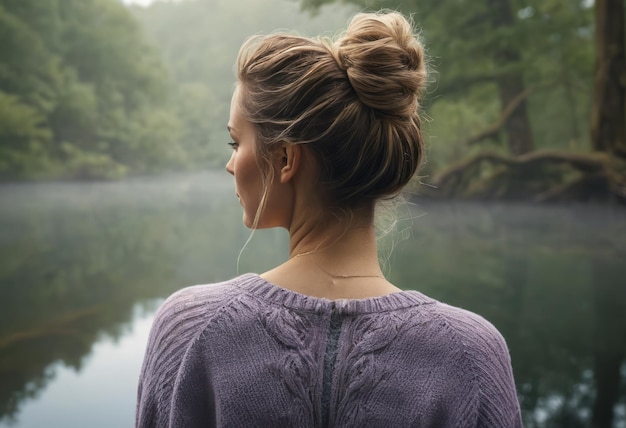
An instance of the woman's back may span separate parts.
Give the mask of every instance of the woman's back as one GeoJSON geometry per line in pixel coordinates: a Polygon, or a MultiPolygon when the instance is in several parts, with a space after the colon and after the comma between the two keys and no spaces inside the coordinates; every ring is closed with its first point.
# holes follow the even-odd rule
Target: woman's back
{"type": "MultiPolygon", "coordinates": [[[[436,302],[415,291],[402,291],[385,279],[378,261],[375,224],[375,204],[398,194],[413,178],[423,160],[424,146],[418,109],[427,74],[423,50],[410,21],[397,12],[356,14],[343,34],[334,40],[279,34],[252,38],[243,45],[237,61],[237,80],[227,125],[233,150],[226,168],[233,177],[245,224],[252,229],[283,227],[289,232],[289,259],[262,275],[246,275],[223,283],[189,288],[175,294],[162,305],[154,322],[140,380],[137,425],[141,427],[331,427],[514,427],[522,425],[506,344],[494,327],[477,315],[436,302]]],[[[408,289],[419,284],[401,284],[408,289]]]]}
{"type": "Polygon", "coordinates": [[[256,275],[248,274],[223,283],[188,288],[172,296],[160,309],[143,367],[137,425],[142,426],[304,427],[391,426],[455,426],[508,427],[521,426],[518,404],[504,340],[491,324],[475,314],[437,302],[415,291],[400,292],[370,299],[333,301],[306,296],[272,285],[256,275]]]}

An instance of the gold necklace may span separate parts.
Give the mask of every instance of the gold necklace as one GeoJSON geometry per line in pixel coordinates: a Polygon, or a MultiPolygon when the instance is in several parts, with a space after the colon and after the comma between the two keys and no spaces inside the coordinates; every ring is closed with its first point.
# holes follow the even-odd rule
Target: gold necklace
{"type": "MultiPolygon", "coordinates": [[[[321,267],[318,263],[315,263],[316,267],[330,277],[334,279],[338,279],[361,278],[384,278],[384,274],[364,275],[354,275],[334,274],[329,272],[325,269],[321,267]]],[[[290,260],[293,259],[308,255],[313,254],[318,250],[316,249],[311,250],[295,254],[294,256],[290,257],[290,260]]]]}
{"type": "Polygon", "coordinates": [[[316,249],[312,249],[314,250],[311,250],[295,254],[294,256],[290,257],[290,259],[298,258],[298,257],[312,254],[318,250],[316,249]]]}
{"type": "Polygon", "coordinates": [[[385,277],[381,274],[369,275],[343,275],[339,274],[339,275],[332,274],[322,269],[320,269],[324,272],[330,277],[334,279],[340,279],[361,278],[383,278],[385,277]]]}

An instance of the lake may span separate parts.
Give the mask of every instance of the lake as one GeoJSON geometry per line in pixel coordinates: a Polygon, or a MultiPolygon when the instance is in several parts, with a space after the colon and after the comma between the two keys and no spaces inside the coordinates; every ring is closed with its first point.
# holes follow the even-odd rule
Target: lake
{"type": "MultiPolygon", "coordinates": [[[[109,183],[4,184],[0,188],[0,427],[133,427],[137,378],[154,311],[166,296],[184,286],[221,280],[250,271],[261,272],[286,259],[288,238],[284,230],[258,231],[239,257],[250,232],[241,225],[241,210],[230,177],[221,171],[194,175],[136,179],[109,183]]],[[[431,202],[414,199],[413,203],[399,206],[394,231],[381,238],[381,255],[388,278],[402,288],[416,289],[439,300],[475,311],[490,320],[502,332],[509,346],[526,427],[588,427],[595,418],[597,427],[626,427],[626,209],[584,205],[556,206],[431,202]]]]}

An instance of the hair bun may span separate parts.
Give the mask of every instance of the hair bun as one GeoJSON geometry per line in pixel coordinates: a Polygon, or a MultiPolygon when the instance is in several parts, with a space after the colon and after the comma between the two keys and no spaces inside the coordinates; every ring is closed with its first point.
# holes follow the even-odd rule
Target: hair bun
{"type": "Polygon", "coordinates": [[[346,72],[352,86],[360,100],[366,105],[387,115],[402,116],[415,114],[418,104],[418,100],[426,80],[423,46],[414,34],[412,22],[397,12],[357,14],[350,22],[344,35],[337,40],[334,47],[337,61],[346,72]]]}

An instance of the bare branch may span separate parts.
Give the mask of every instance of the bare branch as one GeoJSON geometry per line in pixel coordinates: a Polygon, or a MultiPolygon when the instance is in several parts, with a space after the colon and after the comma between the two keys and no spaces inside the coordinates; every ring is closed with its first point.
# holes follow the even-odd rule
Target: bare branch
{"type": "Polygon", "coordinates": [[[551,82],[544,82],[526,88],[526,89],[514,97],[503,109],[498,119],[491,125],[482,131],[468,138],[460,143],[463,145],[471,145],[489,139],[494,139],[520,104],[526,100],[530,95],[538,89],[553,83],[551,82]]]}

